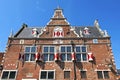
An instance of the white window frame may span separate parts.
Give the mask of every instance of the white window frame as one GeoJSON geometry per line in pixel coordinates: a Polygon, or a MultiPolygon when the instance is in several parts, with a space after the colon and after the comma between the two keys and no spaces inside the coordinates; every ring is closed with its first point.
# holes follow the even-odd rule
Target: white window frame
{"type": "MultiPolygon", "coordinates": [[[[55,70],[40,70],[39,73],[39,80],[55,80],[55,70]],[[54,79],[46,79],[41,79],[41,73],[42,71],[46,71],[48,73],[49,71],[53,71],[54,73],[54,79]]],[[[48,78],[48,74],[47,76],[47,78],[48,78]]]]}
{"type": "Polygon", "coordinates": [[[81,54],[81,60],[82,61],[79,61],[75,60],[78,62],[88,62],[87,53],[87,45],[76,45],[75,48],[75,54],[81,54]],[[85,46],[86,48],[86,52],[82,52],[82,47],[85,46]],[[80,52],[76,52],[76,47],[80,47],[81,52],[80,50],[80,52]],[[83,56],[82,55],[85,54],[86,54],[86,61],[83,60],[83,56]]]}
{"type": "MultiPolygon", "coordinates": [[[[60,54],[64,53],[62,52],[61,51],[61,47],[65,47],[66,50],[67,47],[71,47],[71,50],[70,55],[72,52],[72,46],[70,45],[61,45],[59,49],[60,54]]],[[[67,61],[67,56],[65,56],[65,61],[60,60],[63,62],[73,62],[72,61],[72,56],[70,61],[68,59],[67,61]]],[[[64,54],[67,55],[65,54],[69,54],[69,52],[65,52],[64,54]]]]}
{"type": "Polygon", "coordinates": [[[93,39],[93,43],[96,44],[98,43],[98,39],[93,39]]]}
{"type": "Polygon", "coordinates": [[[38,80],[36,79],[21,79],[24,80],[38,80]]]}
{"type": "Polygon", "coordinates": [[[3,70],[1,76],[0,80],[1,79],[2,80],[16,80],[17,74],[17,70],[3,70]],[[8,71],[9,73],[8,74],[8,78],[10,76],[10,72],[15,71],[16,72],[15,77],[15,79],[8,79],[10,78],[6,79],[2,79],[2,76],[4,71],[8,71]]]}
{"type": "MultiPolygon", "coordinates": [[[[100,79],[106,79],[104,75],[104,71],[107,71],[109,76],[108,80],[109,78],[110,80],[109,70],[96,70],[96,72],[101,71],[102,73],[103,78],[100,79]]],[[[98,80],[99,78],[98,77],[98,73],[97,76],[98,80]]]]}
{"type": "Polygon", "coordinates": [[[25,61],[25,55],[24,57],[24,61],[27,62],[35,62],[35,60],[33,61],[30,60],[31,58],[31,54],[36,54],[37,50],[37,46],[26,46],[24,47],[25,51],[24,49],[24,55],[29,54],[29,60],[28,61],[25,61]],[[36,48],[35,52],[31,52],[31,47],[36,47],[36,48]],[[26,47],[30,47],[30,52],[25,52],[26,48],[26,47]]]}
{"type": "MultiPolygon", "coordinates": [[[[44,62],[53,62],[55,60],[51,61],[49,59],[50,59],[50,55],[49,54],[52,54],[50,52],[50,48],[48,52],[49,53],[45,53],[44,51],[44,47],[49,47],[47,48],[54,47],[54,51],[53,54],[55,54],[56,50],[55,46],[53,45],[43,45],[42,50],[42,54],[45,55],[43,54],[48,54],[48,58],[48,60],[44,62]]],[[[44,58],[44,56],[42,57],[44,58]]],[[[44,60],[45,59],[43,59],[43,60],[44,60]]]]}

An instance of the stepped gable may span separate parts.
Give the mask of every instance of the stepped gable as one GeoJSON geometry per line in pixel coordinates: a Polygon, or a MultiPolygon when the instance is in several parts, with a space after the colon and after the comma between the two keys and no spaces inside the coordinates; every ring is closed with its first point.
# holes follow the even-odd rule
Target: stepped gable
{"type": "Polygon", "coordinates": [[[62,9],[58,7],[58,8],[55,9],[53,17],[51,18],[47,25],[50,26],[56,25],[54,26],[58,25],[62,26],[63,25],[69,25],[68,21],[66,19],[63,14],[63,10],[62,9]]]}

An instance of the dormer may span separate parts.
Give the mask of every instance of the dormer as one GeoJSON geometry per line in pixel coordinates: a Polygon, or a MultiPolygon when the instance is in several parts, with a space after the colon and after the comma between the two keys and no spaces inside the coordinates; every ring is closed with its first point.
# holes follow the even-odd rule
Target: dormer
{"type": "Polygon", "coordinates": [[[89,35],[89,30],[86,26],[84,29],[84,35],[89,35]]]}

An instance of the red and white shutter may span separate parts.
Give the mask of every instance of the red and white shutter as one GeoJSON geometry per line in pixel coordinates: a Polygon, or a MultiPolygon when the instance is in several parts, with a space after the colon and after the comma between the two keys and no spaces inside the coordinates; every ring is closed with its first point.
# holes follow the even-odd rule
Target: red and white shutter
{"type": "Polygon", "coordinates": [[[37,52],[36,51],[35,57],[35,61],[42,61],[43,60],[42,55],[43,54],[41,54],[37,52]]]}
{"type": "Polygon", "coordinates": [[[24,60],[24,54],[19,53],[19,58],[18,59],[22,61],[24,60]]]}
{"type": "Polygon", "coordinates": [[[75,52],[72,52],[71,57],[72,55],[72,61],[76,60],[76,57],[75,52]]]}
{"type": "Polygon", "coordinates": [[[19,53],[18,61],[19,60],[21,59],[21,54],[19,53]]]}
{"type": "Polygon", "coordinates": [[[89,52],[88,55],[88,59],[89,61],[93,61],[94,59],[93,53],[89,52]]]}
{"type": "Polygon", "coordinates": [[[35,61],[38,61],[40,57],[40,53],[36,52],[35,57],[35,61]]]}
{"type": "Polygon", "coordinates": [[[59,53],[55,53],[54,55],[54,59],[55,61],[59,60],[59,53]]]}
{"type": "Polygon", "coordinates": [[[43,55],[40,53],[39,61],[43,61],[43,55]]]}
{"type": "Polygon", "coordinates": [[[63,31],[54,31],[54,37],[63,37],[63,31]]]}

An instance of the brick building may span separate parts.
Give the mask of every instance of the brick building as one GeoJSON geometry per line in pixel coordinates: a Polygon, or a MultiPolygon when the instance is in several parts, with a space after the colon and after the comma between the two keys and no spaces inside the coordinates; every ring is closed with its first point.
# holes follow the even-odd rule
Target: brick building
{"type": "Polygon", "coordinates": [[[1,73],[3,69],[3,62],[4,52],[0,52],[0,76],[1,74],[1,73]]]}
{"type": "Polygon", "coordinates": [[[117,80],[120,80],[120,69],[117,69],[117,80]]]}
{"type": "Polygon", "coordinates": [[[15,35],[11,35],[8,39],[8,43],[6,49],[6,54],[4,59],[3,70],[1,76],[1,80],[100,80],[116,80],[116,70],[111,46],[110,37],[107,32],[106,30],[102,31],[97,20],[96,19],[93,26],[71,26],[66,19],[63,14],[62,9],[58,8],[54,10],[54,12],[53,16],[47,24],[46,26],[42,27],[30,27],[25,24],[23,24],[21,28],[15,35]]]}

